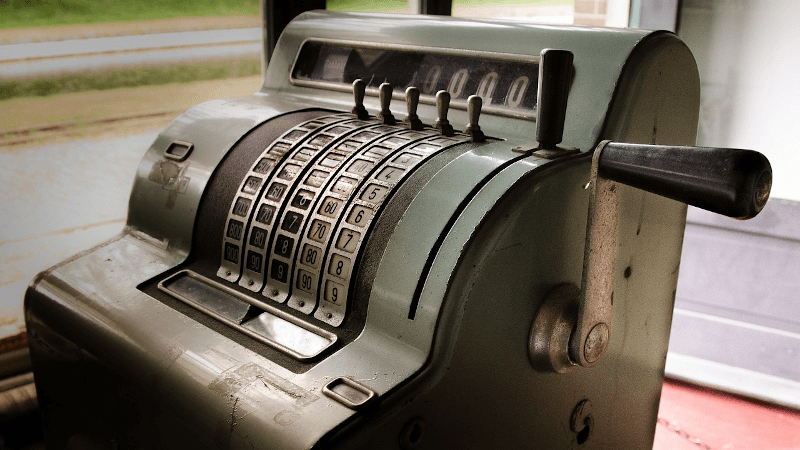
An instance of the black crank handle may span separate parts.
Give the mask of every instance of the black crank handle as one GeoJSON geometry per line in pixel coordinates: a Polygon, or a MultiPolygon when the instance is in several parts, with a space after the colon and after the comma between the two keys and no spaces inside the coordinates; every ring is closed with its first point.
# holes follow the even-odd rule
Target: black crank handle
{"type": "Polygon", "coordinates": [[[757,151],[740,149],[634,144],[603,141],[597,148],[602,151],[598,164],[599,176],[733,218],[748,219],[758,214],[768,200],[772,182],[772,170],[768,159],[757,151]]]}

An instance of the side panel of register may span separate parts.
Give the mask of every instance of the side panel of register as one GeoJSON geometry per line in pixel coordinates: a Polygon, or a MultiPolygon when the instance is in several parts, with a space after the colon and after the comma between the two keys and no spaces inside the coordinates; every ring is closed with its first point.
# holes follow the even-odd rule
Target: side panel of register
{"type": "MultiPolygon", "coordinates": [[[[557,164],[540,171],[553,177],[530,175],[519,177],[521,163],[501,173],[485,186],[486,200],[480,194],[461,215],[441,246],[450,250],[435,261],[423,291],[423,298],[444,299],[435,319],[439,327],[434,342],[430,364],[414,380],[386,400],[384,414],[359,423],[351,436],[340,435],[348,448],[403,448],[394,442],[413,432],[426,434],[421,448],[516,448],[652,448],[685,224],[685,205],[625,186],[620,193],[620,222],[614,303],[614,329],[608,356],[598,366],[561,375],[532,371],[524,350],[532,316],[547,293],[559,284],[580,280],[587,195],[582,186],[588,178],[588,160],[557,164]],[[571,429],[571,421],[577,409],[592,417],[591,425],[571,429]],[[507,193],[498,201],[489,194],[494,188],[507,193]],[[516,182],[511,186],[497,187],[506,176],[516,182]],[[508,260],[520,262],[512,267],[504,263],[508,260]]],[[[602,133],[608,139],[688,145],[694,143],[699,101],[699,79],[694,61],[685,44],[665,34],[646,41],[632,53],[602,133]]],[[[376,280],[375,290],[385,290],[394,283],[389,274],[376,280]]],[[[401,222],[396,239],[401,239],[400,229],[413,235],[414,221],[401,222]]]]}

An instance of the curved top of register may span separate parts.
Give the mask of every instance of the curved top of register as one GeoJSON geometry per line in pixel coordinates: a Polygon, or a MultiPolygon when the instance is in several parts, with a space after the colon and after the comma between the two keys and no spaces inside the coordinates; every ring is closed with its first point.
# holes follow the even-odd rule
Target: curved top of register
{"type": "MultiPolygon", "coordinates": [[[[300,15],[288,25],[278,42],[265,77],[262,93],[293,97],[300,105],[313,97],[314,104],[327,103],[332,108],[349,110],[353,97],[346,79],[338,83],[309,83],[294,76],[301,48],[309,43],[430,55],[449,58],[456,57],[525,62],[531,64],[531,84],[535,91],[539,53],[545,48],[570,50],[574,55],[574,74],[568,102],[567,119],[564,130],[564,144],[589,152],[603,135],[617,87],[624,72],[629,67],[643,75],[633,74],[633,78],[640,78],[661,58],[671,58],[673,64],[686,65],[680,71],[695,79],[688,84],[697,84],[697,68],[689,50],[676,36],[668,32],[590,27],[541,25],[494,20],[476,20],[437,16],[351,13],[313,11],[300,15]],[[675,50],[683,56],[674,58],[675,50]]],[[[485,99],[481,126],[489,135],[535,139],[535,107],[513,112],[485,99]]],[[[464,92],[452,101],[450,119],[458,129],[466,125],[466,97],[476,92],[464,92]]],[[[418,114],[424,123],[431,123],[437,118],[432,94],[427,100],[424,90],[418,114]]],[[[385,80],[374,79],[368,86],[365,104],[372,115],[378,110],[377,86],[385,80]]],[[[402,92],[407,86],[395,86],[393,109],[404,113],[402,92]]],[[[421,86],[427,78],[420,72],[412,83],[421,86]]],[[[321,62],[327,71],[336,62],[321,62]]],[[[452,92],[445,83],[439,87],[452,92]]],[[[497,69],[502,84],[503,71],[497,69]]],[[[409,63],[400,58],[403,67],[409,63]]]]}

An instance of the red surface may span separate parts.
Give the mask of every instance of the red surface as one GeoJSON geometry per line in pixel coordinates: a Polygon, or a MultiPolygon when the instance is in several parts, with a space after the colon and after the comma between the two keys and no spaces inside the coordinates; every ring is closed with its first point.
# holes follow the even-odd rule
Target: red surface
{"type": "Polygon", "coordinates": [[[713,390],[673,381],[666,381],[663,387],[654,444],[654,450],[712,449],[717,450],[800,450],[800,411],[781,408],[752,401],[713,390]]]}

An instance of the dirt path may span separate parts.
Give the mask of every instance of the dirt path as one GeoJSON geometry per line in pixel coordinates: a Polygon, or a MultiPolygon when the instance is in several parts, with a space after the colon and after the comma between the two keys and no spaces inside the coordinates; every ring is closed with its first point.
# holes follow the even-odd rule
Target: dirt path
{"type": "Polygon", "coordinates": [[[191,83],[150,87],[128,88],[105,91],[96,91],[59,95],[42,98],[28,98],[14,99],[0,102],[0,151],[10,151],[24,146],[40,144],[56,139],[67,139],[111,132],[130,134],[149,128],[160,129],[189,107],[211,99],[252,94],[259,89],[261,84],[261,76],[195,82],[191,83]]]}
{"type": "Polygon", "coordinates": [[[0,45],[48,41],[133,35],[185,31],[195,31],[217,29],[225,29],[261,27],[259,16],[237,15],[229,16],[192,17],[141,21],[50,26],[4,29],[0,30],[0,45]]]}

